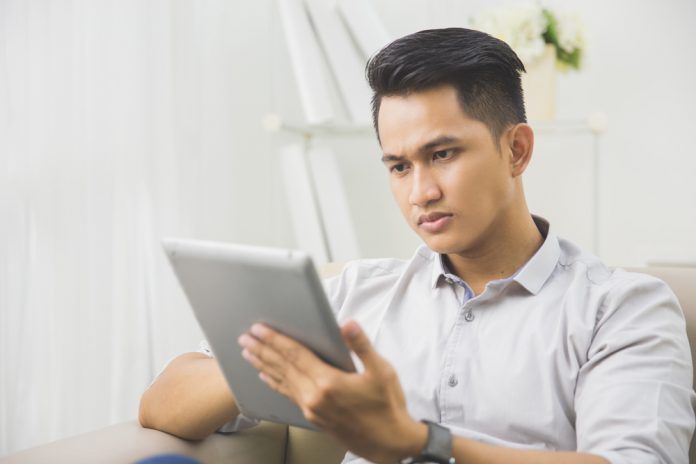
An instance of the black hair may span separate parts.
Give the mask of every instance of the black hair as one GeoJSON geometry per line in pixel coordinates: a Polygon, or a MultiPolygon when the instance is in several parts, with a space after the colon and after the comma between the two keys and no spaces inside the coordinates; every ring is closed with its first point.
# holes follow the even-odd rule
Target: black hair
{"type": "Polygon", "coordinates": [[[452,85],[457,91],[461,108],[466,115],[482,122],[487,126],[497,144],[505,129],[511,125],[526,121],[526,117],[520,76],[525,70],[524,65],[515,53],[506,43],[483,32],[461,28],[447,28],[421,31],[399,38],[382,49],[369,59],[366,68],[367,79],[373,91],[372,106],[373,124],[378,137],[378,117],[382,96],[401,96],[446,85],[452,85]]]}

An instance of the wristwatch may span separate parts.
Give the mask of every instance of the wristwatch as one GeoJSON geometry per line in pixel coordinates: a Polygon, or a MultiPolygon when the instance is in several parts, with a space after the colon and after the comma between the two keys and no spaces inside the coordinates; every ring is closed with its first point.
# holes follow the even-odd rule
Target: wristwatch
{"type": "Polygon", "coordinates": [[[439,424],[426,420],[422,420],[428,427],[428,434],[426,446],[417,456],[409,457],[401,461],[401,464],[431,463],[442,464],[455,464],[455,459],[452,455],[452,434],[449,429],[439,424]]]}

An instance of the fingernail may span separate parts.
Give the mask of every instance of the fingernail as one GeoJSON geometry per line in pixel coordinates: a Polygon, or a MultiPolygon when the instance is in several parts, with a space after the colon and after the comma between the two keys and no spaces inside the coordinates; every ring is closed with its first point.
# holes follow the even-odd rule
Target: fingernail
{"type": "Polygon", "coordinates": [[[237,341],[240,346],[244,346],[246,341],[245,339],[246,335],[245,334],[241,334],[243,335],[240,335],[237,341]]]}
{"type": "Polygon", "coordinates": [[[247,349],[243,349],[241,353],[243,358],[247,360],[250,360],[250,354],[248,350],[247,349]]]}
{"type": "Polygon", "coordinates": [[[359,333],[360,330],[357,324],[353,322],[352,322],[348,324],[347,331],[347,336],[352,339],[356,337],[359,333]]]}
{"type": "Polygon", "coordinates": [[[252,325],[250,330],[252,334],[253,334],[258,337],[262,336],[264,332],[264,327],[260,324],[256,324],[252,325]]]}

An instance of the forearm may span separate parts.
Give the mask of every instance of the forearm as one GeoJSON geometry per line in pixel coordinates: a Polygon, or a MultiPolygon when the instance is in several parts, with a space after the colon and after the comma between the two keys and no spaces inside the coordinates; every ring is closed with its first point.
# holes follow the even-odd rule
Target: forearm
{"type": "Polygon", "coordinates": [[[142,396],[140,405],[139,420],[143,427],[157,429],[187,439],[202,439],[211,434],[225,423],[235,418],[239,412],[232,394],[216,361],[201,353],[188,353],[175,358],[142,396]]]}
{"type": "MultiPolygon", "coordinates": [[[[453,436],[452,448],[454,457],[457,463],[478,464],[610,464],[604,458],[586,453],[570,452],[559,452],[516,449],[485,444],[474,440],[457,436],[453,436]]],[[[417,454],[425,447],[428,433],[426,424],[413,421],[402,430],[403,446],[398,455],[396,460],[409,456],[413,456],[417,454]]],[[[394,460],[389,458],[385,462],[394,460]]]]}
{"type": "Polygon", "coordinates": [[[454,437],[453,444],[453,454],[457,463],[478,464],[601,464],[610,464],[604,458],[586,453],[570,452],[558,452],[514,449],[495,446],[460,437],[454,437]]]}

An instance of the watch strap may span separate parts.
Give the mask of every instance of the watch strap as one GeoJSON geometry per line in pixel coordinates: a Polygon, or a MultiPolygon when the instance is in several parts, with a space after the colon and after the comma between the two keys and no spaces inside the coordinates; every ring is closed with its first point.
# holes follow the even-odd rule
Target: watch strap
{"type": "Polygon", "coordinates": [[[452,456],[452,433],[448,428],[434,422],[426,420],[422,420],[422,422],[428,426],[428,436],[425,448],[416,456],[407,458],[400,463],[405,464],[428,463],[445,464],[455,464],[455,460],[452,456]]]}

